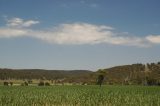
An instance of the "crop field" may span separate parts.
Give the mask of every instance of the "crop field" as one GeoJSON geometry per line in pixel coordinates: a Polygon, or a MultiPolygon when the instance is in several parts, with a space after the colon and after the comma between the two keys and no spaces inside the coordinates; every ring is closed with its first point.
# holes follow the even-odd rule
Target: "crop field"
{"type": "Polygon", "coordinates": [[[26,86],[28,87],[22,86],[0,86],[0,106],[160,106],[160,87],[152,86],[151,87],[145,86],[103,86],[101,87],[93,85],[79,86],[81,85],[69,86],[60,86],[55,86],[42,87],[34,86],[26,86]]]}

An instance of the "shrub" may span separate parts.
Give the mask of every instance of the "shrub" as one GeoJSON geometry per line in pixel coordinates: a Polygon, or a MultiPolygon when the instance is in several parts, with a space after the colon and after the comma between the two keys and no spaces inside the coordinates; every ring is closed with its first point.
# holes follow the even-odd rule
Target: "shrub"
{"type": "Polygon", "coordinates": [[[45,86],[50,86],[50,83],[49,82],[45,82],[45,86]]]}
{"type": "Polygon", "coordinates": [[[149,86],[154,85],[156,85],[156,80],[154,79],[147,79],[147,83],[149,86]]]}
{"type": "Polygon", "coordinates": [[[25,84],[23,85],[28,86],[28,83],[26,82],[23,83],[25,84]]]}
{"type": "Polygon", "coordinates": [[[28,84],[29,83],[25,82],[20,85],[22,86],[28,86],[28,84]]]}
{"type": "Polygon", "coordinates": [[[5,81],[4,84],[4,86],[8,86],[9,83],[5,81]]]}
{"type": "Polygon", "coordinates": [[[41,80],[38,84],[38,86],[44,86],[46,84],[42,81],[41,80]]]}
{"type": "Polygon", "coordinates": [[[28,80],[28,84],[31,84],[33,81],[32,80],[28,80]]]}
{"type": "Polygon", "coordinates": [[[11,87],[13,84],[13,82],[10,82],[11,87]]]}

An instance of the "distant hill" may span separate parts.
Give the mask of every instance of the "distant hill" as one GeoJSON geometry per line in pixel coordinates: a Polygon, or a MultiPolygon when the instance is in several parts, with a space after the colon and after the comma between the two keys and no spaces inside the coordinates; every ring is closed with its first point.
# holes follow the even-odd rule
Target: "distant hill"
{"type": "Polygon", "coordinates": [[[0,78],[1,80],[12,79],[24,79],[22,80],[27,79],[43,79],[50,80],[63,79],[72,80],[85,78],[84,79],[87,77],[88,79],[88,75],[93,72],[86,70],[51,70],[35,69],[0,69],[0,78]]]}
{"type": "Polygon", "coordinates": [[[158,83],[159,85],[160,81],[160,63],[151,63],[149,64],[145,64],[147,65],[141,64],[136,64],[128,65],[118,66],[106,69],[100,69],[100,70],[96,72],[99,73],[103,73],[103,74],[106,78],[106,83],[115,84],[145,84],[148,80],[149,82],[149,83],[153,84],[153,85],[158,83]]]}
{"type": "Polygon", "coordinates": [[[0,69],[0,78],[1,80],[14,79],[26,80],[26,79],[30,80],[34,79],[43,80],[60,80],[64,82],[75,83],[82,83],[95,84],[96,82],[97,76],[101,74],[105,76],[104,84],[126,84],[124,85],[132,84],[136,84],[143,85],[147,84],[154,85],[160,84],[160,62],[157,63],[152,63],[144,65],[145,64],[137,64],[118,66],[106,69],[99,69],[98,71],[94,72],[87,70],[66,70],[68,71],[62,70],[52,70],[34,69],[0,69]]]}

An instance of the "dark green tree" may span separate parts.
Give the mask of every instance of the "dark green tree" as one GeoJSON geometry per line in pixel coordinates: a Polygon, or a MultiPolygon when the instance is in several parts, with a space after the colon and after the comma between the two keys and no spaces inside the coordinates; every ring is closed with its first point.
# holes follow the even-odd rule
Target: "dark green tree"
{"type": "Polygon", "coordinates": [[[8,86],[9,83],[5,81],[4,84],[4,86],[8,86]]]}
{"type": "Polygon", "coordinates": [[[100,85],[100,88],[103,82],[104,78],[104,76],[103,75],[99,75],[97,80],[97,84],[100,85]]]}

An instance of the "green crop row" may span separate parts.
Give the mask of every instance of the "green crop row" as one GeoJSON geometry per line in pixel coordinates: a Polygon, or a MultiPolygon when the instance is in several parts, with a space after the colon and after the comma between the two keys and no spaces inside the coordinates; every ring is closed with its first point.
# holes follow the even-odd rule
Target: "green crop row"
{"type": "Polygon", "coordinates": [[[104,86],[100,87],[91,85],[93,86],[51,86],[47,87],[29,86],[25,87],[21,86],[12,86],[14,87],[6,86],[0,86],[0,106],[160,106],[160,87],[156,87],[136,86],[104,86]]]}

